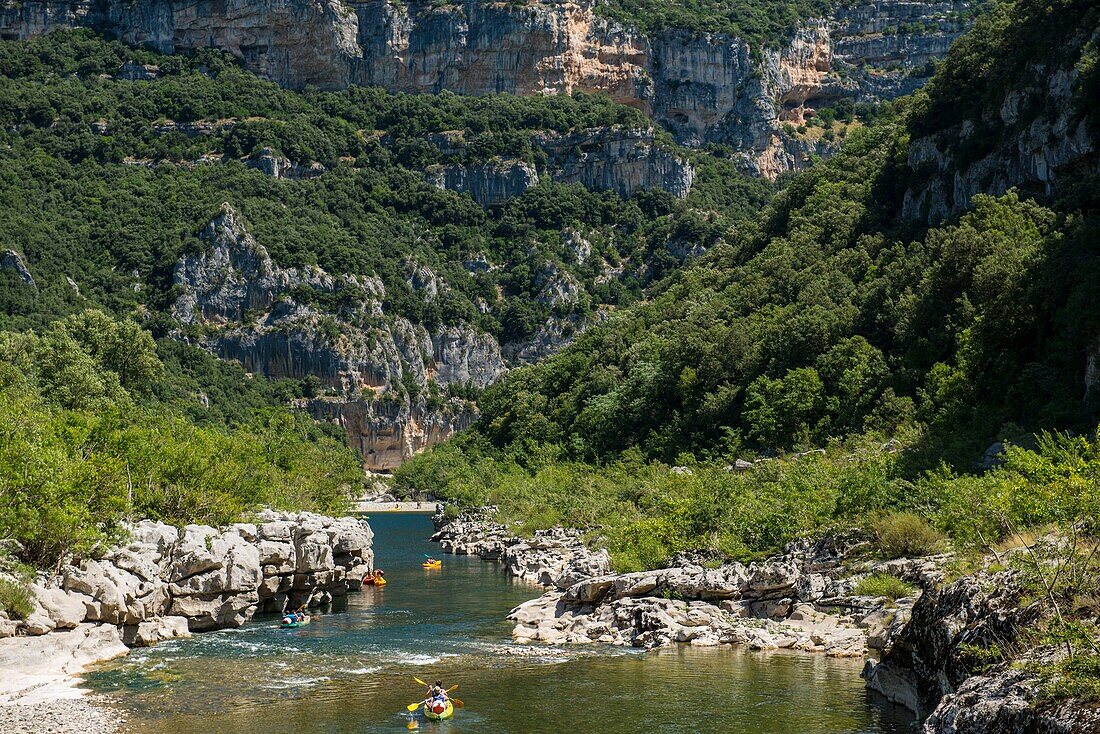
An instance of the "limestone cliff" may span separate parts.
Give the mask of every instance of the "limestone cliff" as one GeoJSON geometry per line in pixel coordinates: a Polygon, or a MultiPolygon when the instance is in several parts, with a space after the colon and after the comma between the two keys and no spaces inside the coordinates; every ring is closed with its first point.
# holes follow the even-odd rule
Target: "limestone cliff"
{"type": "MultiPolygon", "coordinates": [[[[874,101],[913,91],[928,76],[929,61],[939,58],[966,24],[966,0],[881,0],[838,8],[833,15],[792,28],[786,41],[777,48],[759,49],[731,36],[672,29],[649,35],[601,16],[597,0],[530,0],[524,4],[466,0],[444,4],[418,0],[402,4],[386,0],[202,0],[194,2],[107,0],[93,4],[67,0],[26,3],[6,0],[0,6],[0,39],[24,38],[64,26],[85,25],[106,29],[129,43],[144,43],[164,52],[216,46],[240,58],[246,67],[287,87],[339,88],[354,83],[413,93],[460,93],[567,94],[576,91],[600,92],[647,112],[685,144],[723,143],[735,149],[748,169],[767,177],[804,165],[813,153],[828,152],[826,147],[807,147],[784,131],[782,122],[803,118],[816,108],[844,97],[874,101]]],[[[443,174],[444,182],[466,176],[469,191],[502,184],[493,170],[443,174]]],[[[510,169],[506,177],[513,186],[526,180],[522,173],[510,169]]]]}
{"type": "Polygon", "coordinates": [[[248,371],[276,378],[302,379],[310,375],[318,377],[326,392],[302,404],[317,418],[337,422],[346,430],[350,443],[361,449],[367,469],[390,470],[415,453],[444,439],[470,423],[474,408],[468,401],[446,396],[449,386],[484,388],[505,371],[497,340],[465,324],[429,328],[383,313],[384,286],[377,277],[330,275],[320,268],[286,269],[274,265],[266,250],[248,231],[239,213],[227,204],[200,234],[206,249],[184,255],[175,267],[173,282],[181,290],[172,312],[182,328],[179,335],[225,358],[239,361],[248,371]],[[342,303],[351,304],[334,313],[311,302],[320,294],[339,295],[342,303]]]}
{"type": "Polygon", "coordinates": [[[8,271],[12,273],[24,284],[33,288],[37,288],[36,282],[23,259],[18,253],[12,250],[5,250],[0,253],[0,271],[8,271]]]}
{"type": "Polygon", "coordinates": [[[902,215],[934,223],[969,207],[976,193],[999,195],[1014,187],[1045,196],[1057,193],[1057,189],[1100,173],[1100,152],[1097,147],[1097,131],[1100,127],[1094,95],[1081,75],[1081,61],[1090,42],[1096,44],[1100,31],[1093,31],[1091,35],[1080,34],[1064,47],[1060,61],[1028,64],[1013,84],[987,94],[991,100],[972,109],[960,119],[948,121],[939,129],[918,131],[909,145],[907,164],[910,170],[902,215]]]}
{"type": "MultiPolygon", "coordinates": [[[[469,194],[478,202],[487,206],[500,204],[538,184],[543,177],[562,183],[579,184],[591,190],[610,190],[627,197],[641,189],[662,189],[682,199],[690,193],[695,173],[692,164],[657,142],[654,129],[633,129],[616,126],[573,131],[567,134],[543,133],[535,134],[532,144],[547,160],[540,166],[517,160],[500,160],[483,163],[436,165],[426,172],[427,179],[436,186],[469,194]]],[[[446,157],[462,155],[463,145],[456,135],[433,136],[432,141],[446,157]]]]}

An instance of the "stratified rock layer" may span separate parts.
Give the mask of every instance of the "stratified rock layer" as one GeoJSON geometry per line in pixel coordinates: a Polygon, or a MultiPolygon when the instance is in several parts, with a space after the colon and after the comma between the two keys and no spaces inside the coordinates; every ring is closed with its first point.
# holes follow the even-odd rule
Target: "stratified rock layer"
{"type": "Polygon", "coordinates": [[[221,0],[217,2],[177,3],[165,0],[137,3],[121,0],[92,4],[65,0],[45,3],[8,3],[0,9],[0,38],[24,38],[64,26],[87,25],[107,29],[130,43],[144,43],[166,52],[213,46],[235,54],[250,69],[287,87],[341,88],[356,83],[413,93],[524,94],[599,92],[646,111],[684,143],[724,142],[742,153],[749,168],[767,177],[805,164],[818,147],[784,133],[781,122],[802,119],[843,96],[876,101],[910,92],[927,78],[929,62],[939,58],[964,27],[968,1],[882,0],[838,9],[832,18],[812,20],[792,29],[781,48],[754,49],[734,36],[672,29],[649,36],[599,15],[595,0],[509,4],[466,0],[442,5],[424,0],[400,4],[386,0],[221,0]]]}
{"type": "Polygon", "coordinates": [[[24,620],[10,620],[0,636],[27,635],[34,636],[96,624],[117,627],[121,640],[131,646],[142,646],[200,631],[238,627],[259,611],[278,612],[302,606],[318,606],[359,587],[360,579],[373,568],[372,532],[366,521],[354,518],[332,518],[305,512],[292,514],[263,510],[253,523],[238,523],[225,529],[195,524],[179,528],[144,520],[131,528],[129,542],[98,559],[86,559],[76,566],[65,567],[55,578],[40,580],[31,586],[37,608],[24,620]]]}

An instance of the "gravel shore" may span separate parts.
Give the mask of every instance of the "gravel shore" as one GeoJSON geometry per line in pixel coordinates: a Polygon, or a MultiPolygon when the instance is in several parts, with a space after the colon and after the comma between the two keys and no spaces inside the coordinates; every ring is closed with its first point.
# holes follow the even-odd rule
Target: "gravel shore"
{"type": "Polygon", "coordinates": [[[0,705],[0,732],[7,734],[117,734],[123,721],[120,713],[108,707],[102,700],[91,695],[81,698],[60,699],[27,705],[0,705]]]}

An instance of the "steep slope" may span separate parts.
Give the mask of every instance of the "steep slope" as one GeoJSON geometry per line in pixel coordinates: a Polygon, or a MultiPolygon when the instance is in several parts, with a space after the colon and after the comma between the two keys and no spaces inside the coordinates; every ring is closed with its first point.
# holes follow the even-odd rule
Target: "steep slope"
{"type": "Polygon", "coordinates": [[[158,336],[171,334],[245,365],[250,372],[304,383],[316,416],[341,423],[371,469],[387,469],[470,422],[475,396],[510,364],[533,361],[554,352],[613,308],[635,300],[647,284],[718,242],[771,192],[767,184],[740,176],[722,158],[677,147],[636,111],[593,96],[534,98],[394,95],[360,88],[334,93],[285,91],[242,70],[216,51],[169,58],[77,31],[0,45],[0,139],[0,217],[6,237],[0,268],[0,320],[6,328],[40,327],[53,318],[94,305],[140,314],[158,336]]]}
{"type": "Polygon", "coordinates": [[[839,156],[793,181],[743,234],[657,286],[652,302],[623,311],[544,364],[512,373],[481,400],[483,414],[471,435],[401,472],[408,488],[448,485],[456,496],[498,496],[516,475],[486,476],[477,463],[490,455],[521,473],[537,473],[554,461],[604,462],[623,457],[689,464],[697,459],[730,466],[740,454],[825,446],[864,433],[908,436],[901,478],[944,461],[969,470],[991,442],[1046,429],[1094,430],[1097,420],[1095,360],[1100,324],[1095,307],[1098,260],[1095,182],[1100,167],[1096,150],[1097,10],[1091,3],[1020,1],[998,10],[952,51],[926,95],[919,95],[894,118],[852,136],[839,156]],[[1005,135],[971,158],[954,158],[939,178],[928,176],[920,153],[934,134],[942,144],[981,123],[1005,125],[1000,110],[1049,78],[1063,81],[1060,97],[1021,107],[1005,135]],[[971,182],[962,212],[934,229],[911,217],[903,202],[932,197],[940,181],[971,182]],[[1035,131],[1045,131],[1044,144],[1062,156],[1057,166],[999,164],[1006,160],[1033,160],[1027,142],[1035,131]],[[952,97],[961,74],[981,96],[952,97]],[[1019,42],[1038,23],[1047,31],[1030,46],[1019,42]],[[1010,185],[1043,197],[1025,198],[1010,185]]]}
{"type": "Polygon", "coordinates": [[[982,5],[968,0],[905,2],[889,0],[838,6],[823,0],[756,3],[728,0],[705,7],[681,2],[596,1],[503,3],[467,0],[456,3],[322,0],[172,3],[167,0],[135,4],[125,0],[91,3],[37,0],[6,2],[0,8],[0,39],[25,39],[56,28],[83,25],[108,31],[127,41],[169,53],[213,46],[237,55],[249,69],[286,87],[340,89],[352,84],[377,85],[393,91],[435,93],[447,90],[471,95],[600,92],[645,111],[687,145],[719,143],[732,147],[751,171],[767,176],[806,166],[814,154],[827,153],[835,146],[786,128],[841,100],[875,102],[911,92],[927,78],[932,61],[940,58],[982,5]]]}

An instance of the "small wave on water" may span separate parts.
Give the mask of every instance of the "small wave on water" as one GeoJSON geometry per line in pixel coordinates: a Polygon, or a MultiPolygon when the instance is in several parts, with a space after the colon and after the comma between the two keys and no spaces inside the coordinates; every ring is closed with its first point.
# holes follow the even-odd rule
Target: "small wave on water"
{"type": "Polygon", "coordinates": [[[351,669],[340,669],[335,672],[351,675],[365,675],[379,672],[384,669],[380,666],[370,666],[351,669]]]}
{"type": "Polygon", "coordinates": [[[329,676],[319,676],[315,677],[293,677],[273,680],[262,684],[260,687],[275,690],[280,690],[309,687],[332,680],[329,676]]]}

